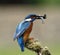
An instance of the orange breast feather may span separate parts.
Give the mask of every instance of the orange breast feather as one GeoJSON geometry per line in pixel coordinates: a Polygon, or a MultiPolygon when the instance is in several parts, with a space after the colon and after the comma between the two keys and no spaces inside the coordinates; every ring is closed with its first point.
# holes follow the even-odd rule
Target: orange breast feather
{"type": "Polygon", "coordinates": [[[28,29],[25,31],[24,36],[24,41],[25,43],[28,38],[30,33],[31,33],[33,25],[33,23],[31,23],[28,29]]]}

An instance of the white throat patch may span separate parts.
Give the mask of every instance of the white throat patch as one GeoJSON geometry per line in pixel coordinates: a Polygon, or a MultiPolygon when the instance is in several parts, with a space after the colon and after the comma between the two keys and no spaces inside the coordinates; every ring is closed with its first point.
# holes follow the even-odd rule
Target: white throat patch
{"type": "Polygon", "coordinates": [[[25,21],[31,21],[32,19],[30,17],[29,19],[25,19],[25,21]]]}

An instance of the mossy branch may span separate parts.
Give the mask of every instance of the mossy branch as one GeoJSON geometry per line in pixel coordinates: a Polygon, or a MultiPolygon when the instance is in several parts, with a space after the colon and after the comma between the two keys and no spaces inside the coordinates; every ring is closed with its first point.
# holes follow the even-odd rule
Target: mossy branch
{"type": "Polygon", "coordinates": [[[29,38],[25,44],[25,47],[30,50],[34,51],[38,54],[36,55],[51,55],[50,51],[49,51],[48,47],[42,47],[39,41],[34,39],[29,38]]]}

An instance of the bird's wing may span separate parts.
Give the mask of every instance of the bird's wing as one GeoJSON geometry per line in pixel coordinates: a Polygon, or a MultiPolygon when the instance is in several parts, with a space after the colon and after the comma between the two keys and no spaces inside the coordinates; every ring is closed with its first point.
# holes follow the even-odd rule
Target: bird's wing
{"type": "Polygon", "coordinates": [[[23,21],[25,22],[21,22],[20,25],[19,23],[16,29],[15,36],[14,34],[14,39],[18,38],[19,37],[26,31],[29,26],[30,26],[31,22],[23,21]]]}

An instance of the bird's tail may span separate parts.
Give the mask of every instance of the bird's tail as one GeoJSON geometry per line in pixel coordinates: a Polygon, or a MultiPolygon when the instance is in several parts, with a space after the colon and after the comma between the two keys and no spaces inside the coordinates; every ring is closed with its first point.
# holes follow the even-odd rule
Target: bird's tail
{"type": "Polygon", "coordinates": [[[17,40],[22,52],[24,51],[24,42],[23,37],[18,38],[17,40]]]}

